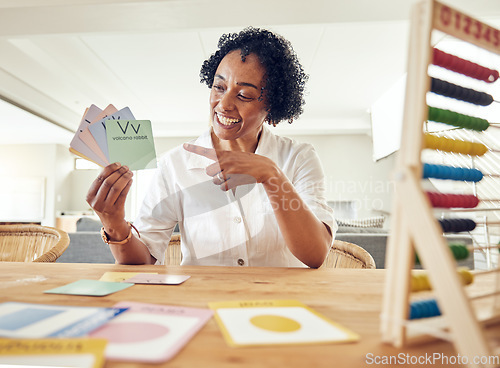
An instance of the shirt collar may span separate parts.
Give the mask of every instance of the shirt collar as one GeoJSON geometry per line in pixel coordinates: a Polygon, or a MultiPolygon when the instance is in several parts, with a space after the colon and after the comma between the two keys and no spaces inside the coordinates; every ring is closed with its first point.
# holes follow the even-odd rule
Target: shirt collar
{"type": "Polygon", "coordinates": [[[255,152],[256,154],[270,158],[272,161],[276,162],[278,157],[278,147],[276,143],[276,136],[269,128],[265,123],[262,128],[262,132],[255,152]]]}
{"type": "MultiPolygon", "coordinates": [[[[203,156],[185,151],[188,156],[187,165],[187,169],[205,168],[214,162],[213,160],[203,156]]],[[[190,142],[189,143],[207,148],[214,148],[211,137],[211,128],[207,130],[195,140],[190,142]]]]}
{"type": "MultiPolygon", "coordinates": [[[[275,162],[277,158],[277,151],[278,147],[275,143],[276,137],[265,124],[263,125],[261,134],[255,153],[269,158],[275,162]]],[[[213,160],[193,153],[187,152],[188,156],[187,165],[187,169],[192,169],[205,168],[214,162],[213,160]]],[[[195,140],[189,143],[208,148],[214,148],[211,136],[212,127],[207,130],[195,140]]]]}

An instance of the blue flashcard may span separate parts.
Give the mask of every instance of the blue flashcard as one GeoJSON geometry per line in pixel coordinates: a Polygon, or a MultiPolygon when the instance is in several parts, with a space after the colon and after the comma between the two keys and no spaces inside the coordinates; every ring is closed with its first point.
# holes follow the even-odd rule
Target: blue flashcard
{"type": "Polygon", "coordinates": [[[14,302],[0,303],[0,337],[15,338],[78,337],[83,336],[106,323],[126,310],[126,308],[116,308],[73,306],[50,305],[14,302]]]}
{"type": "Polygon", "coordinates": [[[55,310],[35,308],[26,308],[0,317],[0,330],[4,330],[13,331],[23,328],[35,322],[43,320],[49,318],[58,314],[62,313],[62,310],[55,310]]]}

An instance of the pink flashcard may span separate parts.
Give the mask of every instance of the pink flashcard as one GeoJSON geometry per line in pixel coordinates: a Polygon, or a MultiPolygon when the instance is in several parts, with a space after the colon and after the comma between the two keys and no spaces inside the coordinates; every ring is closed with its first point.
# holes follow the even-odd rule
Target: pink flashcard
{"type": "MultiPolygon", "coordinates": [[[[109,164],[108,158],[101,149],[89,130],[89,124],[86,125],[78,135],[81,140],[98,156],[101,161],[105,163],[104,167],[109,164]]],[[[114,106],[110,104],[99,114],[91,120],[90,124],[98,122],[102,119],[118,111],[114,106]]]]}
{"type": "Polygon", "coordinates": [[[107,359],[115,360],[157,363],[166,361],[174,357],[193,337],[206,323],[213,316],[213,311],[209,309],[194,308],[133,302],[120,302],[113,307],[120,308],[129,308],[128,310],[105,325],[91,333],[90,337],[107,339],[108,343],[105,354],[107,359]]]}
{"type": "Polygon", "coordinates": [[[80,137],[80,134],[86,129],[88,129],[88,125],[103,112],[101,109],[95,105],[91,105],[86,111],[80,122],[79,127],[74,136],[69,146],[80,155],[89,159],[102,166],[106,166],[106,161],[94,152],[92,148],[87,145],[80,137]]]}

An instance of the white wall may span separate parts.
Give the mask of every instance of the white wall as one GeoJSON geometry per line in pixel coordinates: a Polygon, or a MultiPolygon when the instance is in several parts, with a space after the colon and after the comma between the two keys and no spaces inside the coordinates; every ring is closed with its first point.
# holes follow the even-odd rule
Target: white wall
{"type": "MultiPolygon", "coordinates": [[[[371,137],[363,134],[352,135],[296,136],[292,138],[302,142],[308,142],[314,145],[323,163],[327,184],[326,196],[328,200],[355,200],[359,217],[379,215],[378,210],[389,211],[391,206],[392,185],[390,179],[394,160],[393,156],[376,163],[372,159],[371,137]]],[[[92,182],[98,174],[100,170],[73,170],[74,156],[68,152],[67,147],[53,144],[41,145],[0,145],[0,178],[10,176],[46,176],[46,204],[45,213],[42,223],[53,227],[57,211],[89,211],[89,206],[85,200],[86,194],[92,182]]],[[[190,137],[160,138],[155,142],[158,155],[190,139],[190,137]]],[[[130,199],[127,203],[127,212],[131,213],[130,199]]]]}
{"type": "Polygon", "coordinates": [[[390,212],[393,190],[393,184],[391,177],[395,160],[393,155],[376,162],[372,158],[372,142],[370,136],[361,134],[355,135],[341,135],[297,137],[298,140],[310,142],[315,148],[322,161],[326,179],[326,199],[331,201],[346,200],[354,201],[359,218],[379,215],[383,212],[390,212]]]}
{"type": "MultiPolygon", "coordinates": [[[[0,180],[4,181],[16,179],[33,178],[44,178],[45,209],[41,217],[32,219],[41,222],[43,225],[54,226],[56,211],[64,208],[69,202],[70,198],[73,194],[67,179],[73,168],[73,160],[70,154],[66,148],[60,145],[50,144],[31,144],[27,145],[0,145],[0,180]]],[[[31,208],[21,208],[20,212],[27,213],[33,212],[31,208]]],[[[21,195],[22,200],[22,193],[15,193],[21,195]]]]}
{"type": "Polygon", "coordinates": [[[73,190],[71,180],[71,175],[74,170],[74,156],[68,152],[68,148],[62,145],[55,145],[55,151],[56,155],[54,160],[55,162],[53,173],[55,181],[54,185],[55,197],[54,211],[57,213],[67,210],[73,198],[73,190]]]}

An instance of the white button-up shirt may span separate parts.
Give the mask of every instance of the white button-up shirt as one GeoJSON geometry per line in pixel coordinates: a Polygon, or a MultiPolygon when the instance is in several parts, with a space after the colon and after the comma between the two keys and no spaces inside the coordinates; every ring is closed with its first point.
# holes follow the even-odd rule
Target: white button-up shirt
{"type": "MultiPolygon", "coordinates": [[[[212,177],[207,175],[205,169],[215,161],[205,157],[188,152],[181,145],[162,156],[134,225],[139,229],[141,236],[152,256],[157,259],[157,264],[163,264],[168,243],[175,226],[178,222],[181,236],[182,265],[305,267],[290,251],[285,243],[266,192],[261,184],[250,184],[237,187],[234,194],[232,190],[225,192],[212,182],[212,177]]],[[[255,153],[269,158],[275,162],[289,179],[303,200],[320,221],[328,225],[334,236],[337,229],[332,210],[326,203],[324,196],[324,175],[318,156],[310,144],[298,143],[288,138],[274,135],[265,125],[255,153]]],[[[214,148],[209,130],[191,143],[208,148],[214,148]]],[[[292,201],[288,206],[291,211],[295,208],[292,201]]],[[[304,227],[303,232],[310,231],[304,227]]]]}

